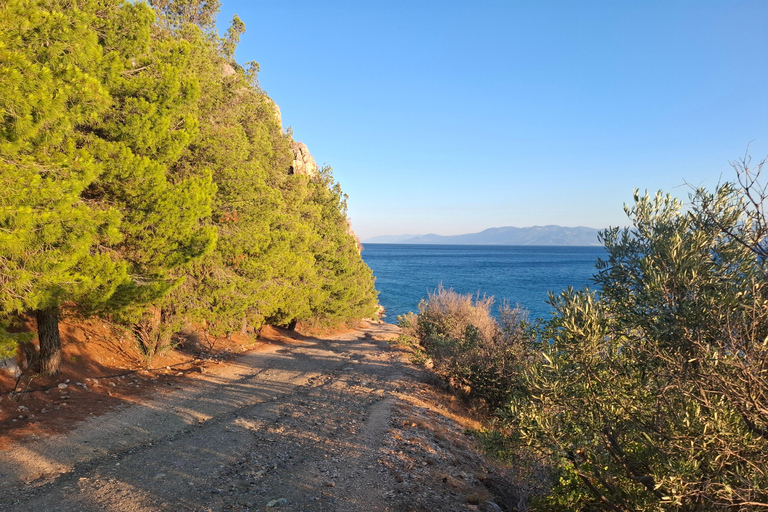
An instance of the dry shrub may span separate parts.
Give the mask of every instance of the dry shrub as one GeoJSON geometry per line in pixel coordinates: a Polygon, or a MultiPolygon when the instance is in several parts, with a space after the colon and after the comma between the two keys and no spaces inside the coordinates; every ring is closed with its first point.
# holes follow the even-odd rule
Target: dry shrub
{"type": "Polygon", "coordinates": [[[400,328],[400,334],[396,341],[397,344],[405,346],[412,346],[413,344],[418,342],[418,315],[412,312],[404,314],[397,317],[397,324],[400,328]]]}
{"type": "MultiPolygon", "coordinates": [[[[504,302],[499,309],[498,319],[492,315],[493,298],[461,294],[441,286],[419,305],[419,316],[412,313],[398,317],[401,333],[400,342],[414,347],[422,362],[454,389],[485,404],[484,412],[488,413],[505,406],[512,394],[526,394],[522,377],[525,367],[531,364],[532,351],[526,311],[504,302]]],[[[503,431],[497,429],[496,422],[492,422],[489,430],[476,432],[486,448],[497,457],[513,465],[509,470],[513,478],[495,477],[488,480],[485,485],[495,496],[494,501],[503,505],[505,510],[527,510],[532,499],[548,492],[552,481],[551,465],[539,458],[525,446],[517,446],[507,428],[503,431]]]]}
{"type": "Polygon", "coordinates": [[[145,359],[146,366],[150,367],[154,356],[173,348],[174,344],[173,334],[179,329],[178,321],[174,323],[169,315],[159,307],[153,306],[144,312],[140,320],[133,325],[133,334],[139,348],[145,359]]]}
{"type": "Polygon", "coordinates": [[[485,296],[481,297],[470,294],[460,294],[450,289],[446,290],[441,284],[437,290],[428,294],[428,299],[419,303],[419,337],[423,343],[429,343],[429,339],[436,336],[456,340],[461,340],[469,334],[483,341],[489,341],[497,335],[498,325],[491,314],[494,298],[485,296]]]}
{"type": "Polygon", "coordinates": [[[434,371],[448,382],[454,388],[470,397],[481,399],[492,409],[502,406],[511,392],[518,387],[517,380],[521,363],[526,355],[525,312],[504,303],[500,309],[500,322],[491,315],[494,297],[482,297],[459,293],[441,286],[434,292],[429,294],[428,299],[420,304],[418,317],[405,315],[400,318],[405,338],[413,336],[423,348],[426,358],[431,359],[434,371]]]}

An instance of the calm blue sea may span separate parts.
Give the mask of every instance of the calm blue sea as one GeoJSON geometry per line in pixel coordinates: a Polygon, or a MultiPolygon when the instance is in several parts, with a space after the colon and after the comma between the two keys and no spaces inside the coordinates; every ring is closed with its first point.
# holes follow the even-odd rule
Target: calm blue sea
{"type": "Polygon", "coordinates": [[[364,244],[363,259],[371,267],[376,278],[376,288],[380,292],[379,301],[386,311],[385,322],[396,323],[396,317],[409,311],[417,312],[418,302],[442,283],[445,288],[452,288],[457,292],[494,296],[497,305],[506,299],[513,305],[518,304],[528,310],[530,319],[551,317],[551,307],[546,303],[548,291],[558,292],[570,285],[576,288],[592,285],[591,278],[595,271],[595,260],[605,254],[604,247],[520,246],[415,245],[389,244],[364,244]]]}

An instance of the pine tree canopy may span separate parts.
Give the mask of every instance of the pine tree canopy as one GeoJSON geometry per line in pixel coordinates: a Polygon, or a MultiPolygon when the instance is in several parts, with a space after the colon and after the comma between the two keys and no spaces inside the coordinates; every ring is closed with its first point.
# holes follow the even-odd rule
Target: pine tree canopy
{"type": "MultiPolygon", "coordinates": [[[[148,3],[113,0],[9,0],[0,5],[0,181],[5,192],[0,198],[0,322],[8,323],[32,312],[50,319],[70,311],[101,315],[129,325],[154,318],[151,331],[160,337],[185,322],[201,322],[216,335],[259,326],[264,322],[287,324],[309,319],[337,322],[373,315],[377,302],[370,269],[362,262],[354,235],[347,228],[345,198],[328,169],[316,177],[290,175],[292,137],[283,131],[274,102],[258,87],[256,62],[242,67],[232,59],[245,24],[236,16],[223,38],[216,32],[217,1],[156,0],[148,3]]],[[[0,350],[10,351],[15,339],[5,333],[0,339],[0,350]]],[[[48,342],[40,336],[40,353],[48,342]]]]}

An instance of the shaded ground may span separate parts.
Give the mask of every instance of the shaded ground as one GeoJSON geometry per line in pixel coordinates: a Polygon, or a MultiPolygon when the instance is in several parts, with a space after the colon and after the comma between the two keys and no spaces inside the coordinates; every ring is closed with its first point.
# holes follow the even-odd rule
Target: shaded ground
{"type": "MultiPolygon", "coordinates": [[[[149,360],[139,351],[135,343],[115,326],[96,320],[69,319],[61,322],[60,328],[63,344],[61,372],[53,377],[16,377],[12,362],[0,363],[0,449],[9,447],[9,443],[28,441],[38,437],[71,430],[73,424],[83,420],[85,416],[98,416],[122,404],[139,401],[148,393],[164,393],[188,377],[230,360],[234,356],[247,350],[256,350],[271,343],[282,343],[300,335],[267,327],[263,335],[255,342],[245,337],[211,340],[192,332],[178,349],[165,351],[149,360]]],[[[34,321],[30,320],[28,329],[35,330],[34,321]]]]}
{"type": "MultiPolygon", "coordinates": [[[[460,404],[429,384],[430,377],[404,360],[404,354],[387,345],[398,329],[389,324],[367,324],[360,330],[322,338],[287,339],[264,344],[224,363],[195,360],[176,362],[177,368],[125,375],[120,384],[76,385],[31,393],[50,397],[50,412],[14,411],[34,418],[14,418],[26,426],[0,431],[7,443],[0,451],[0,511],[25,510],[96,511],[214,511],[237,510],[358,511],[416,511],[515,510],[515,486],[504,470],[480,457],[465,429],[475,426],[460,404]],[[100,394],[100,409],[80,423],[57,428],[37,418],[69,408],[84,410],[82,396],[100,394]],[[119,396],[120,404],[108,404],[100,390],[134,389],[143,391],[119,396]],[[146,394],[150,388],[164,392],[146,394]]],[[[5,396],[0,406],[7,409],[10,398],[5,396]]]]}

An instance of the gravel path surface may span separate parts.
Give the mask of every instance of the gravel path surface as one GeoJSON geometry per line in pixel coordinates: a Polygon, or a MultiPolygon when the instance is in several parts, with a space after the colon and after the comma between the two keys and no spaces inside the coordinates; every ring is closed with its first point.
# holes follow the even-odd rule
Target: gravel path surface
{"type": "Polygon", "coordinates": [[[389,348],[387,341],[397,335],[397,326],[370,323],[366,328],[326,339],[315,338],[245,354],[233,362],[220,365],[171,391],[84,422],[67,434],[41,439],[0,451],[0,511],[112,511],[116,512],[262,510],[331,511],[514,510],[505,470],[483,460],[446,406],[435,404],[435,393],[424,371],[409,364],[400,351],[389,348]]]}

